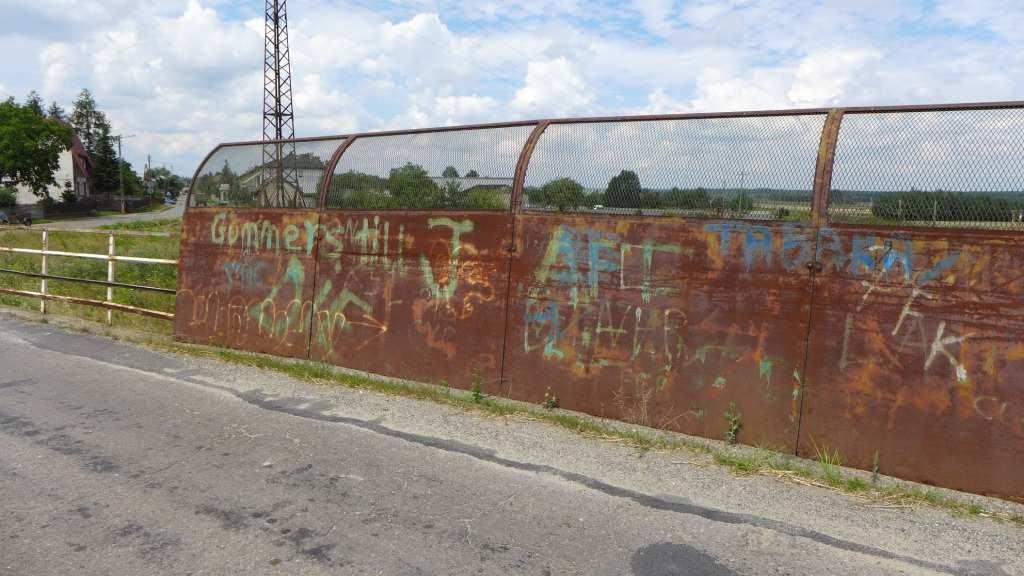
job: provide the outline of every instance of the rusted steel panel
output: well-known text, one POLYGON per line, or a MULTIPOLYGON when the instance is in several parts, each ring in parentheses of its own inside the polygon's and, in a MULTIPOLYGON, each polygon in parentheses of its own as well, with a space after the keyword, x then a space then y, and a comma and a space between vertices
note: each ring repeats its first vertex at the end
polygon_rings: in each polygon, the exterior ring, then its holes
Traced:
POLYGON ((176 301, 175 336, 178 340, 295 357, 306 357, 308 353, 309 323, 312 305, 318 213, 312 210, 210 209, 189 208, 183 221, 178 293, 176 301))
POLYGON ((1019 464, 1024 453, 1024 259, 1024 236, 984 232, 839 226, 821 230, 820 259, 824 270, 816 279, 808 381, 799 453, 813 458, 817 447, 838 450, 845 464, 927 483, 1024 499, 1024 487, 1019 464))
POLYGON ((509 256, 501 249, 511 224, 510 215, 500 212, 390 212, 327 211, 322 214, 322 230, 311 348, 311 358, 342 366, 392 376, 469 388, 476 376, 483 384, 497 382, 501 352, 509 256))
POLYGON ((733 403, 742 423, 738 440, 792 450, 796 442, 800 380, 810 302, 807 264, 813 254, 814 230, 798 222, 789 224, 576 215, 531 214, 521 216, 517 256, 514 262, 507 365, 508 395, 528 401, 543 402, 545 393, 555 394, 561 406, 611 418, 721 439, 729 427, 725 414, 733 403))

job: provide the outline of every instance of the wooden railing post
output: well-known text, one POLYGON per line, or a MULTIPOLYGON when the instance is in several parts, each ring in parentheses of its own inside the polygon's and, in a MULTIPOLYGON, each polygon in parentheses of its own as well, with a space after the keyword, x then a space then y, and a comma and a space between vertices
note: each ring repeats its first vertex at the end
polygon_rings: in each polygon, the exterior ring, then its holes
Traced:
MULTIPOLYGON (((115 276, 115 236, 112 231, 108 237, 108 258, 107 281, 113 283, 115 276)), ((106 300, 109 304, 113 302, 113 287, 108 285, 106 293, 106 300)), ((112 309, 108 308, 106 312, 106 320, 108 325, 112 325, 112 309)))
POLYGON ((47 259, 48 245, 48 230, 43 229, 42 234, 41 274, 44 276, 41 280, 40 292, 43 296, 40 300, 40 314, 47 314, 47 301, 46 297, 48 289, 48 282, 46 276, 48 273, 48 263, 47 259))

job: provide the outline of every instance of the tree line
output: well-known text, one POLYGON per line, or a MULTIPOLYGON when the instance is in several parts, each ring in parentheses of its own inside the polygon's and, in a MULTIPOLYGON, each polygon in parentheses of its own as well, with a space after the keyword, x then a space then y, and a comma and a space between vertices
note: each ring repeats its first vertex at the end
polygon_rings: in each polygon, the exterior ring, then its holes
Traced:
MULTIPOLYGON (((477 185, 465 189, 457 170, 450 165, 442 173, 442 177, 448 179, 440 184, 434 180, 422 165, 407 163, 402 166, 390 170, 387 178, 354 171, 334 175, 328 194, 328 206, 336 208, 363 209, 406 209, 419 210, 442 209, 481 210, 498 210, 507 209, 511 187, 502 185, 477 185)), ((479 178, 479 174, 474 170, 468 170, 463 178, 479 178)))
POLYGON ((754 207, 754 199, 748 192, 742 191, 729 197, 711 194, 705 187, 685 188, 674 187, 668 190, 656 191, 642 187, 638 174, 629 170, 622 170, 619 174, 611 178, 604 190, 588 192, 579 182, 570 178, 557 178, 540 186, 526 187, 524 193, 532 206, 554 208, 560 211, 568 211, 599 206, 613 208, 645 210, 675 209, 680 210, 706 210, 714 212, 735 211, 751 211, 754 207))
POLYGON ((905 192, 890 192, 877 194, 872 198, 871 211, 873 217, 883 220, 908 221, 972 221, 976 222, 997 221, 1020 221, 1024 212, 1024 199, 1018 199, 992 194, 937 191, 910 190, 905 192))

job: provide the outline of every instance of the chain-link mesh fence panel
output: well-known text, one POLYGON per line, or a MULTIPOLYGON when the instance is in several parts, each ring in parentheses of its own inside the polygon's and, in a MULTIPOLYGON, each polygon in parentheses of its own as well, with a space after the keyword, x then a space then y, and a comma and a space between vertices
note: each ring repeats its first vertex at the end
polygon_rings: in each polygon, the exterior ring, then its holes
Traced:
POLYGON ((828 211, 830 222, 896 225, 1024 230, 1024 108, 940 111, 921 111, 845 114, 839 130, 828 211))
POLYGON ((224 206, 266 208, 317 208, 319 190, 324 177, 327 163, 344 140, 344 138, 263 143, 235 144, 226 145, 215 151, 201 167, 192 185, 191 206, 224 206))
POLYGON ((571 123, 551 124, 538 141, 528 168, 524 192, 524 210, 602 213, 606 214, 665 215, 700 218, 734 218, 764 220, 809 220, 817 153, 826 115, 822 114, 571 123))
POLYGON ((335 169, 326 200, 326 208, 389 210, 508 210, 517 161, 533 125, 514 126, 359 137, 345 150, 335 169))

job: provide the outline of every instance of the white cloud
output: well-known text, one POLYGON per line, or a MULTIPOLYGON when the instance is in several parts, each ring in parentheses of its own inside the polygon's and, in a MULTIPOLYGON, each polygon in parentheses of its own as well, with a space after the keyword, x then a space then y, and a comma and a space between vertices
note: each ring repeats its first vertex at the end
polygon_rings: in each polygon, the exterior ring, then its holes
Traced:
POLYGON ((936 5, 935 12, 940 17, 954 24, 961 26, 978 26, 996 33, 1006 38, 1016 41, 1024 40, 1024 11, 1019 0, 973 0, 969 1, 957 0, 939 0, 936 5))
POLYGON ((584 79, 575 65, 563 56, 556 59, 540 62, 530 62, 527 69, 524 85, 517 90, 510 106, 520 112, 537 115, 565 115, 584 111, 594 102, 595 96, 588 88, 584 79))
POLYGON ((666 36, 672 32, 674 27, 672 23, 673 0, 632 0, 633 8, 638 11, 642 18, 645 28, 655 35, 662 36, 666 36))
POLYGON ((410 105, 400 114, 391 119, 385 126, 394 129, 478 123, 493 119, 501 110, 501 102, 491 97, 474 95, 437 95, 428 89, 410 96, 410 105))
POLYGON ((721 2, 711 2, 704 0, 686 4, 682 11, 682 18, 684 22, 692 26, 701 27, 707 26, 721 16, 729 12, 731 8, 728 4, 721 2))
POLYGON ((42 94, 53 97, 62 92, 65 84, 75 67, 75 57, 70 47, 66 44, 56 43, 48 46, 43 50, 39 57, 42 73, 42 94))
POLYGON ((870 49, 856 49, 854 50, 830 50, 810 55, 804 58, 797 67, 793 84, 787 94, 789 101, 798 106, 815 107, 840 104, 847 95, 852 81, 864 82, 866 78, 866 69, 883 58, 881 51, 870 49))
MULTIPOLYGON (((413 0, 409 2, 368 3, 351 0, 298 0, 289 6, 297 130, 303 135, 569 115, 709 111, 828 105, 884 104, 1024 98, 1024 5, 1014 0, 937 1, 913 0, 633 0, 631 10, 609 0, 413 0)), ((0 2, 0 51, 8 56, 0 80, 7 92, 21 99, 33 88, 67 108, 81 87, 90 87, 118 130, 136 134, 128 155, 137 165, 146 152, 180 166, 195 162, 217 141, 257 138, 261 133, 262 1, 196 0, 47 0, 0 2)))
POLYGON ((701 71, 698 77, 695 97, 691 101, 691 110, 701 112, 757 110, 787 107, 789 103, 784 96, 787 87, 788 73, 782 69, 751 69, 743 70, 738 73, 713 67, 708 67, 701 71))

